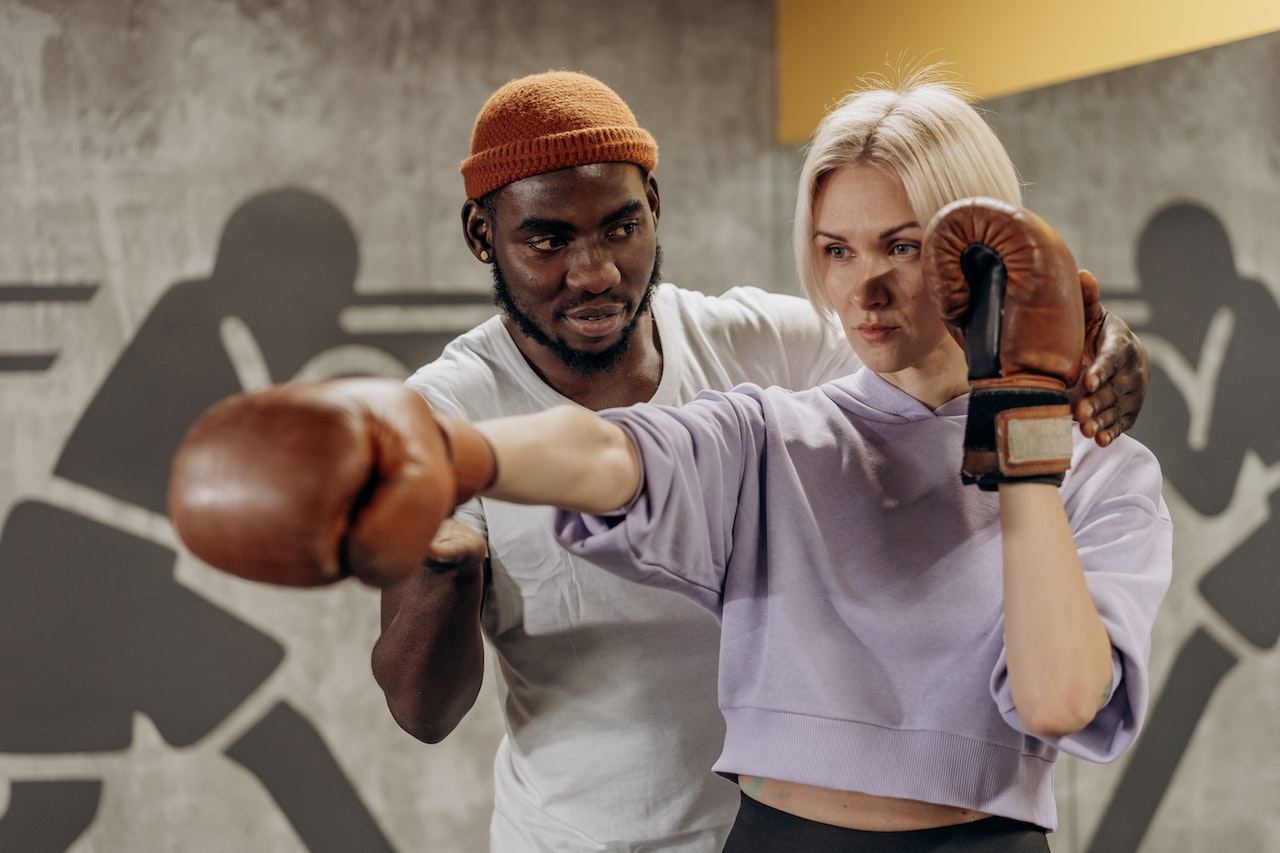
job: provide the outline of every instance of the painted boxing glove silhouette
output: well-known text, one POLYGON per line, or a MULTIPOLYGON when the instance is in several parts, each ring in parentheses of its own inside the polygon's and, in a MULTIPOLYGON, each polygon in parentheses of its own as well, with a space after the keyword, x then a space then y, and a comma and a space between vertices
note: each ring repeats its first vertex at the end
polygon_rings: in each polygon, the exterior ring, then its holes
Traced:
POLYGON ((208 565, 241 577, 273 585, 309 587, 333 583, 349 576, 378 587, 401 580, 423 564, 437 528, 456 506, 492 483, 497 471, 492 450, 480 434, 463 422, 433 410, 420 395, 392 379, 350 378, 315 382, 294 382, 229 397, 208 409, 189 430, 174 457, 169 486, 169 514, 177 534, 190 551, 208 565))
POLYGON ((958 200, 942 208, 927 226, 921 256, 931 298, 945 320, 960 332, 969 368, 970 397, 961 476, 965 483, 994 491, 1003 482, 1034 481, 1060 484, 1071 463, 1073 426, 1067 391, 1080 376, 1085 340, 1085 310, 1081 287, 1096 286, 1090 274, 1078 270, 1071 252, 1057 234, 1034 213, 994 199, 974 198, 958 200))

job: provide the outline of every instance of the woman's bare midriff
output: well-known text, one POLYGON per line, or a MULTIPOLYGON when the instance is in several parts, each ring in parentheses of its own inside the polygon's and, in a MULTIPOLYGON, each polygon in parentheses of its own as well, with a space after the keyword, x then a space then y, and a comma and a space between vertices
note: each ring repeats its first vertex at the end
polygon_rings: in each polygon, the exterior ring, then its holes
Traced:
POLYGON ((758 802, 799 817, 835 826, 868 831, 901 831, 932 828, 970 822, 991 816, 984 812, 908 799, 892 798, 744 775, 739 777, 739 784, 745 794, 758 802))

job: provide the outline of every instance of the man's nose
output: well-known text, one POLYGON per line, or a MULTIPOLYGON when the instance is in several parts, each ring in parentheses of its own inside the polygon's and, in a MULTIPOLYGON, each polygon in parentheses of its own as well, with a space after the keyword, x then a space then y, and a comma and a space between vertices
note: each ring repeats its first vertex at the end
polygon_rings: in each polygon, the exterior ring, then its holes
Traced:
POLYGON ((621 274, 611 250, 605 245, 592 243, 576 247, 571 254, 570 265, 566 275, 566 285, 572 289, 593 293, 601 293, 618 285, 621 280, 621 274))

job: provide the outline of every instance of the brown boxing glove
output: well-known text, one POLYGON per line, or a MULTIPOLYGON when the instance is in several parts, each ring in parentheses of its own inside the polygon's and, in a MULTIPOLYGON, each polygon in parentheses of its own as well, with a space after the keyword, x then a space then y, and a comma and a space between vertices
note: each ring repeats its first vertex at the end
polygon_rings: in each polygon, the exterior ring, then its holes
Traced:
POLYGON ((235 395, 211 407, 188 431, 173 461, 169 491, 169 515, 179 537, 196 557, 216 568, 244 578, 275 585, 308 587, 333 583, 351 575, 372 586, 384 586, 403 578, 423 564, 436 529, 458 504, 491 483, 496 473, 493 454, 482 437, 462 421, 447 418, 447 429, 420 394, 388 379, 341 379, 322 382, 287 383, 256 392, 235 395))
POLYGON ((922 249, 923 270, 933 301, 946 321, 961 330, 969 370, 970 398, 961 475, 965 482, 991 491, 1004 481, 1061 482, 1071 463, 1073 436, 1067 391, 1081 373, 1085 327, 1080 275, 1071 252, 1057 234, 1034 213, 994 199, 976 198, 955 201, 940 210, 926 228, 922 249))

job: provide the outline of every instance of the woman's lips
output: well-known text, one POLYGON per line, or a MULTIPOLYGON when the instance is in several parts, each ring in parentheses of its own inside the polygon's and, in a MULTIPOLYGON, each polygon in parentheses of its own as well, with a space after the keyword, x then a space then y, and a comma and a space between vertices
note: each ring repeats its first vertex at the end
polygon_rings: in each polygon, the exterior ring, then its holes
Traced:
POLYGON ((864 323, 856 326, 855 331, 865 340, 869 342, 880 342, 885 340, 897 331, 897 327, 893 326, 871 323, 864 323))

